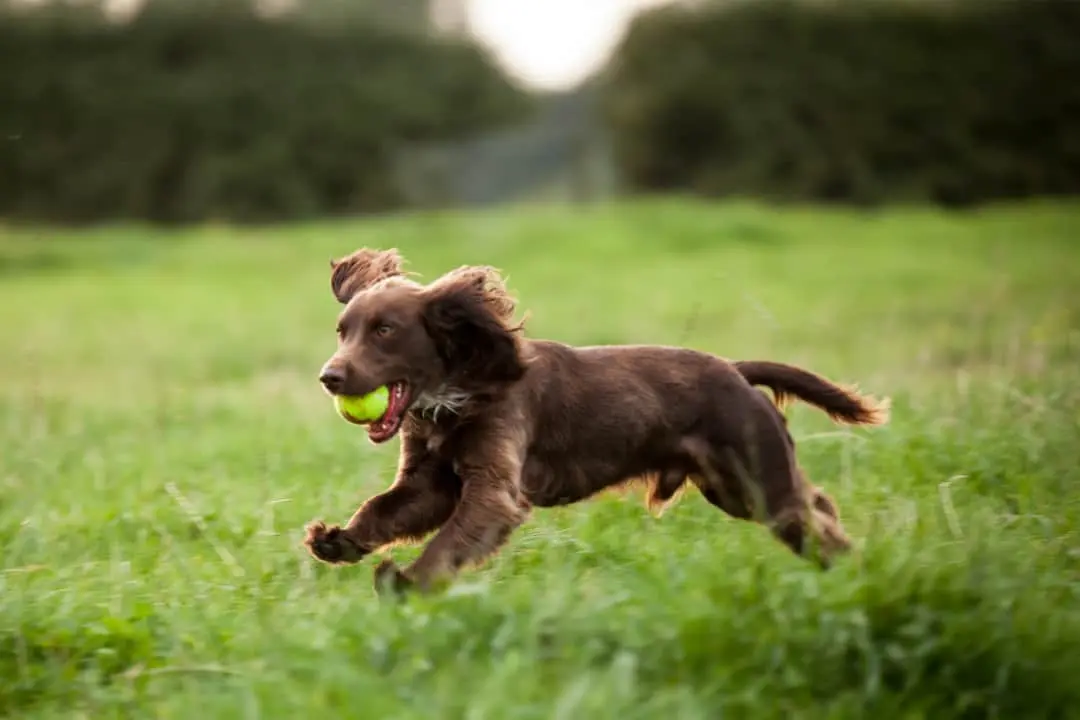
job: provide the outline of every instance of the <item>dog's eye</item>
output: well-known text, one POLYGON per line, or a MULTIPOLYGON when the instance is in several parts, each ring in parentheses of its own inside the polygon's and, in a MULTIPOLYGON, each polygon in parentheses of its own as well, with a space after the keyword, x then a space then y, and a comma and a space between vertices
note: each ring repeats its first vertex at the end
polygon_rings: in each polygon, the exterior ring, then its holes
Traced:
POLYGON ((375 329, 376 334, 381 337, 385 337, 389 335, 393 332, 394 328, 390 325, 386 323, 379 323, 375 329))
POLYGON ((345 332, 345 327, 343 323, 338 323, 336 329, 336 334, 340 337, 344 336, 345 332))

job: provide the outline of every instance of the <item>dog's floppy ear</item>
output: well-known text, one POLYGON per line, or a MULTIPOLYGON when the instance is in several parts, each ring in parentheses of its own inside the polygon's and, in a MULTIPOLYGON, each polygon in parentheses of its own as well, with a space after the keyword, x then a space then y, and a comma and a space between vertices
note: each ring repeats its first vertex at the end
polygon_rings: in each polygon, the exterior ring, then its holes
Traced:
POLYGON ((505 288, 496 270, 488 267, 464 266, 444 275, 425 288, 426 304, 422 315, 425 328, 434 341, 448 373, 459 380, 478 382, 508 382, 518 380, 524 375, 525 367, 520 355, 516 332, 521 328, 511 323, 516 304, 505 288))
POLYGON ((331 276, 330 283, 333 294, 340 303, 345 304, 358 292, 388 277, 404 275, 402 268, 402 258, 396 249, 380 250, 362 248, 338 260, 331 260, 331 276))

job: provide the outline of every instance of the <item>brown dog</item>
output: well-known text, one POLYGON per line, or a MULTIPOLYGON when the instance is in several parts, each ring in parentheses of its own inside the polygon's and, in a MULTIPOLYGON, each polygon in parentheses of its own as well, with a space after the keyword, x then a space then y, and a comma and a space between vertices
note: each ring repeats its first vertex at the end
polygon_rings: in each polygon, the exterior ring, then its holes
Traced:
POLYGON ((331 288, 344 307, 338 323, 338 349, 321 370, 320 380, 329 394, 363 395, 384 384, 391 387, 391 404, 383 418, 367 427, 370 440, 381 444, 402 433, 398 477, 388 489, 364 502, 344 528, 317 522, 308 526, 305 543, 315 557, 328 563, 354 563, 381 548, 438 531, 411 567, 401 571, 388 559, 376 569, 377 586, 428 588, 494 553, 527 518, 531 508, 576 503, 603 490, 637 480, 646 482, 648 507, 659 512, 689 481, 709 502, 734 517, 759 521, 797 554, 814 556, 823 566, 850 546, 831 499, 802 476, 784 417, 756 384, 771 388, 779 405, 794 396, 822 409, 838 422, 873 425, 887 421, 887 407, 797 367, 771 362, 731 362, 696 350, 658 346, 577 347, 525 337, 513 319, 515 305, 495 269, 464 266, 425 286, 405 276, 398 252, 362 249, 332 264, 331 288))

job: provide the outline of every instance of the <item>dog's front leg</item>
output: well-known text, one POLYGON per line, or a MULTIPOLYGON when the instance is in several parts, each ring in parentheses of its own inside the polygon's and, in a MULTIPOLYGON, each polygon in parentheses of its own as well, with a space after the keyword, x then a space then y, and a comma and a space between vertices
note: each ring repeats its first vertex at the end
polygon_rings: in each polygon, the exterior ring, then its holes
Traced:
POLYGON ((420 439, 404 438, 396 481, 389 489, 368 499, 353 515, 345 527, 327 525, 321 521, 310 523, 304 543, 312 555, 321 561, 337 564, 355 563, 383 546, 402 541, 416 541, 442 526, 452 515, 461 495, 462 482, 449 463, 430 454, 420 439))
POLYGON ((433 538, 413 564, 402 572, 389 561, 384 561, 376 570, 376 585, 381 590, 390 589, 401 590, 413 586, 421 590, 430 590, 438 583, 451 580, 464 566, 477 564, 496 552, 528 517, 530 507, 520 488, 523 451, 518 443, 505 438, 488 438, 483 445, 483 451, 465 452, 457 458, 456 469, 463 483, 462 495, 451 517, 433 538))

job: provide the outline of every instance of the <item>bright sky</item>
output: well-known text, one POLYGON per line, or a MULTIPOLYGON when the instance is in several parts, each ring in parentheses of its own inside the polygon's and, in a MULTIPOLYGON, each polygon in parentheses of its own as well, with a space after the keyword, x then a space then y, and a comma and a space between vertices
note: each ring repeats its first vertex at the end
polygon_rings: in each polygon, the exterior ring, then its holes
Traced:
MULTIPOLYGON (((541 89, 564 89, 575 85, 602 65, 620 38, 633 14, 641 9, 666 3, 672 0, 467 0, 470 28, 503 62, 507 70, 528 84, 541 89)), ((103 0, 108 13, 118 19, 127 18, 142 4, 142 0, 103 0)), ((269 4, 288 4, 289 0, 267 0, 269 4)), ((21 3, 32 4, 42 0, 15 0, 21 3)))
POLYGON ((668 0, 469 0, 471 28, 504 62, 508 70, 530 85, 545 89, 564 89, 575 84, 602 65, 622 34, 633 13, 642 8, 662 4, 668 0))

